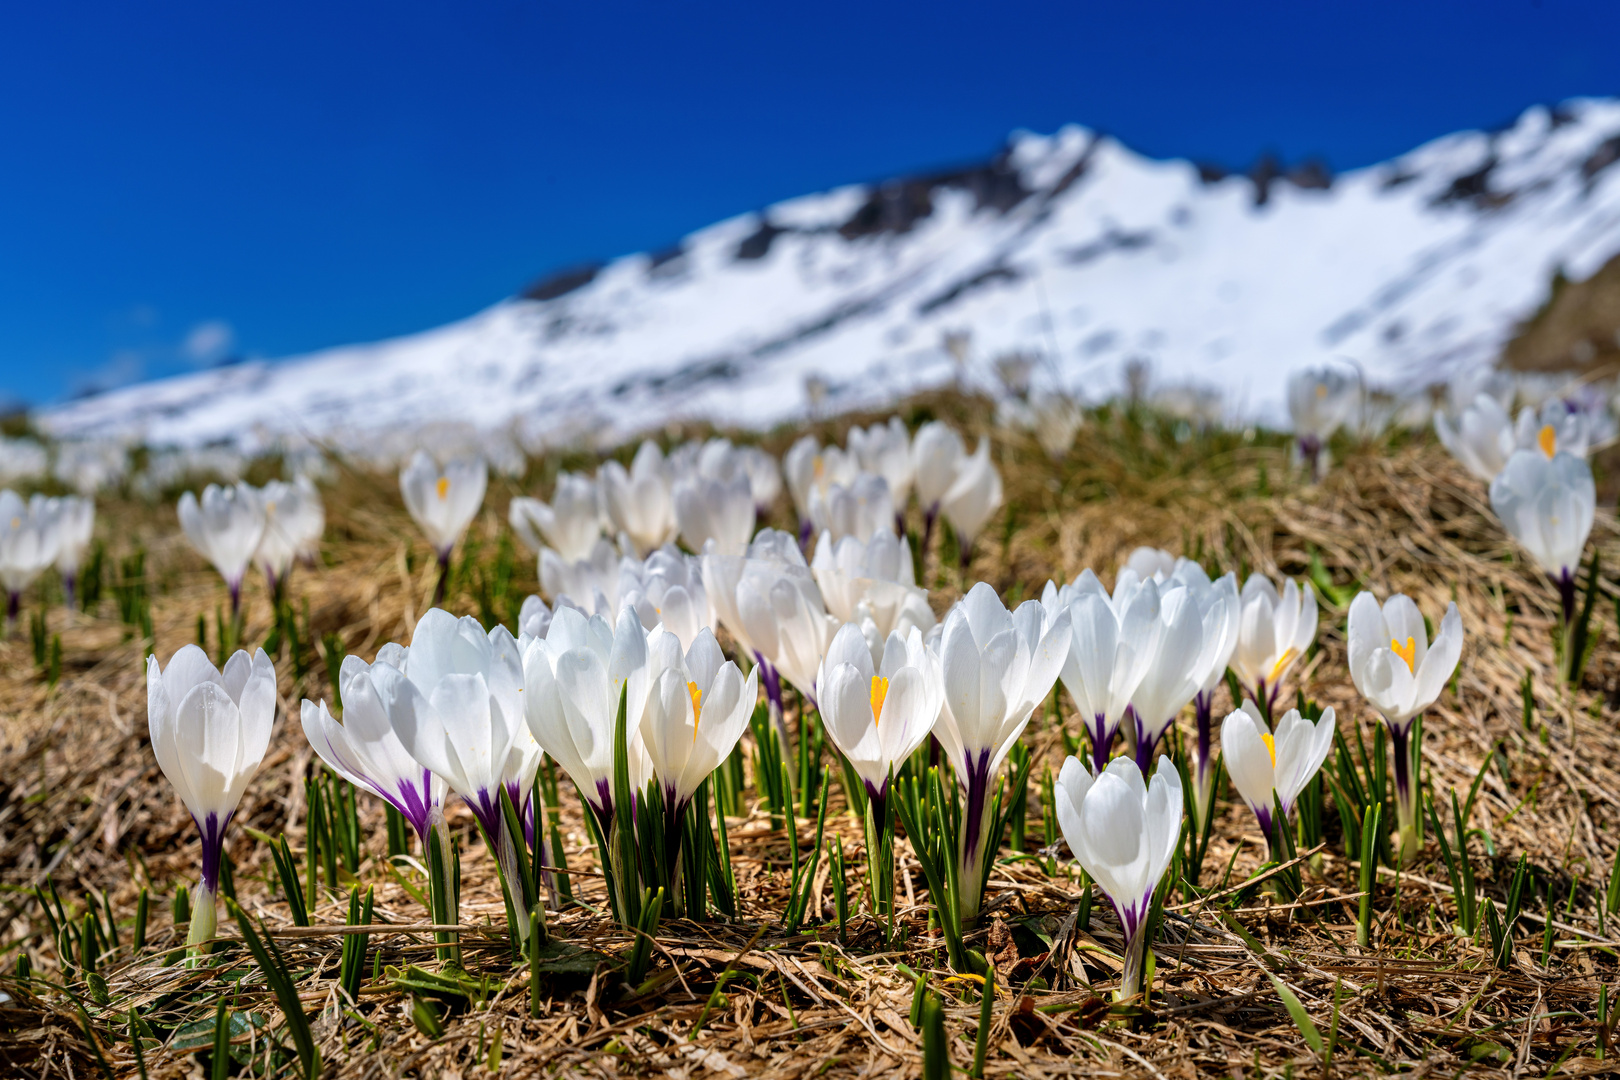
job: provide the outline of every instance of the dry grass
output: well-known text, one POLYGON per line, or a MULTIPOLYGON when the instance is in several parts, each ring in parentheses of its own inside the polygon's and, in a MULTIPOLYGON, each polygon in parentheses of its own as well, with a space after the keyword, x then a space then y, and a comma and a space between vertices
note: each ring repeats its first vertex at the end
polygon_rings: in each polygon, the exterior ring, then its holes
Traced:
MULTIPOLYGON (((1614 607, 1599 605, 1600 640, 1582 689, 1558 690, 1550 635, 1557 599, 1494 527, 1481 488, 1426 438, 1335 448, 1341 464, 1319 488, 1291 479, 1280 439, 1184 430, 1169 421, 1114 411, 1092 415, 1067 461, 1054 465, 1019 437, 997 436, 1008 499, 965 576, 930 553, 936 611, 981 577, 1015 600, 1092 565, 1107 579, 1131 546, 1151 542, 1242 573, 1305 574, 1314 555, 1335 589, 1404 590, 1433 618, 1455 597, 1468 634, 1457 684, 1427 717, 1423 759, 1435 790, 1462 787, 1492 758, 1475 817, 1474 863, 1487 891, 1500 899, 1511 860, 1528 853, 1537 880, 1509 971, 1448 930, 1454 912, 1433 845, 1409 873, 1379 877, 1373 948, 1354 947, 1355 883, 1333 816, 1299 902, 1283 903, 1263 888, 1227 889, 1190 905, 1172 897, 1147 1014, 1109 1014, 1106 994, 1117 982, 1113 915, 1099 905, 1089 931, 1063 936, 1078 894, 1065 864, 1049 878, 1038 860, 1008 856, 991 877, 988 924, 974 939, 1002 972, 986 1073, 991 1076, 1273 1074, 1322 1068, 1282 1004, 1270 976, 1289 986, 1325 1033, 1339 992, 1337 1072, 1396 1071, 1603 1072, 1608 1033, 1595 1022, 1601 983, 1614 981, 1618 943, 1597 913, 1620 823, 1614 607), (1558 906, 1549 963, 1540 962, 1546 885, 1558 906), (1537 704, 1530 728, 1523 724, 1519 684, 1528 667, 1537 704), (1024 989, 1037 971, 1050 989, 1024 989)), ((489 977, 484 999, 456 1003, 436 1040, 412 1026, 409 996, 369 974, 356 1005, 338 1009, 336 934, 283 935, 331 1076, 468 1075, 486 1067, 498 1035, 502 1066, 517 1075, 828 1076, 919 1073, 922 1045, 908 1018, 913 987, 895 963, 925 972, 945 1001, 951 1060, 966 1068, 980 1015, 975 987, 951 975, 927 926, 927 890, 903 842, 896 887, 907 937, 893 952, 864 916, 839 941, 824 861, 805 932, 784 934, 786 838, 760 811, 730 827, 743 910, 735 923, 667 921, 657 937, 659 985, 631 998, 616 971, 629 939, 603 916, 578 907, 550 918, 559 937, 601 956, 548 976, 540 1017, 529 1017, 527 974, 506 961, 499 887, 467 813, 451 813, 465 853, 462 918, 469 970, 489 977), (694 1031, 727 965, 739 972, 694 1031)), ((64 678, 50 689, 35 669, 26 632, 0 644, 0 874, 5 971, 26 952, 37 981, 2 980, 0 1056, 12 1076, 68 1076, 137 1075, 124 1019, 133 1007, 167 1039, 145 1062, 150 1076, 202 1075, 219 995, 280 1031, 280 1012, 239 948, 213 971, 162 967, 157 957, 174 943, 167 898, 196 875, 199 845, 146 743, 142 651, 106 601, 98 618, 51 613, 64 645, 64 678), (48 986, 61 969, 32 888, 48 878, 79 909, 104 895, 119 919, 122 947, 105 965, 111 1007, 48 986), (155 896, 147 953, 130 957, 129 930, 141 886, 155 896), (78 1009, 82 1002, 98 1045, 91 1048, 78 1009)), ((348 650, 369 657, 383 641, 406 640, 433 587, 433 568, 387 477, 345 475, 327 495, 330 521, 321 567, 294 573, 293 591, 316 633, 338 632, 348 650)), ((281 717, 263 768, 242 804, 231 843, 238 900, 273 929, 291 926, 266 850, 243 826, 303 843, 303 779, 318 767, 294 720, 300 698, 329 693, 319 659, 300 683, 281 657, 281 717)), ((223 601, 217 578, 178 540, 170 506, 103 503, 100 530, 112 558, 145 547, 159 657, 195 638, 197 617, 223 601)), ((1337 708, 1341 725, 1372 727, 1345 670, 1344 609, 1326 598, 1318 649, 1297 679, 1307 695, 1337 708)), ((1229 800, 1218 818, 1204 875, 1240 883, 1263 862, 1263 844, 1247 811, 1229 800)), ((425 914, 385 868, 381 809, 362 801, 371 852, 358 877, 376 888, 378 922, 420 926, 425 914)), ((384 968, 434 964, 425 934, 379 930, 370 941, 384 968)), ((976 434, 989 412, 984 402, 942 395, 912 403, 911 418, 942 415, 976 434)), ((497 483, 474 532, 489 563, 511 490, 497 483)), ((564 783, 569 865, 595 867, 577 804, 564 783)), ((1062 735, 1043 717, 1027 735, 1040 769, 1060 761, 1062 735)), ((260 641, 270 629, 265 596, 249 589, 246 640, 260 641)), ((859 828, 836 812, 828 818, 863 877, 859 828)), ((1610 514, 1601 513, 1596 537, 1611 567, 1620 555, 1610 514)), ((243 1030, 237 1048, 264 1063, 266 1030, 243 1030)), ((330 896, 314 914, 321 925, 341 924, 347 900, 330 896)), ((602 910, 600 881, 581 875, 575 888, 587 905, 602 910)), ((471 581, 463 576, 449 607, 477 614, 471 581)), ((515 596, 534 590, 533 565, 520 560, 515 596)), ((1040 845, 1040 812, 1031 795, 1031 848, 1040 845)))

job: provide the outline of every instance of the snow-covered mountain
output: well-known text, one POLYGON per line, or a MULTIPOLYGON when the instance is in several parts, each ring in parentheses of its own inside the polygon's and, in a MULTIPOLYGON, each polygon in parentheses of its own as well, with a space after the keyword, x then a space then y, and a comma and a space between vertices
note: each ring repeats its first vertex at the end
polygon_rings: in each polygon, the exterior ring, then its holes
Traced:
POLYGON ((345 443, 437 421, 520 427, 529 442, 613 441, 672 419, 699 418, 758 428, 818 408, 875 405, 957 377, 959 357, 980 373, 1009 352, 1037 356, 1036 377, 1092 400, 1120 390, 1130 368, 1159 387, 1190 385, 1218 391, 1229 413, 1280 420, 1286 372, 1305 365, 1354 362, 1372 384, 1405 391, 1492 364, 1516 325, 1542 304, 1555 271, 1580 280, 1620 250, 1620 100, 1583 100, 1528 110, 1506 130, 1449 134, 1392 161, 1330 178, 1319 170, 1217 177, 1184 160, 1151 160, 1079 126, 1048 136, 1019 134, 985 166, 803 196, 699 230, 672 250, 622 257, 598 269, 564 274, 460 322, 420 334, 271 362, 251 362, 121 389, 47 411, 40 422, 59 436, 135 432, 153 444, 192 444, 296 431, 345 443))

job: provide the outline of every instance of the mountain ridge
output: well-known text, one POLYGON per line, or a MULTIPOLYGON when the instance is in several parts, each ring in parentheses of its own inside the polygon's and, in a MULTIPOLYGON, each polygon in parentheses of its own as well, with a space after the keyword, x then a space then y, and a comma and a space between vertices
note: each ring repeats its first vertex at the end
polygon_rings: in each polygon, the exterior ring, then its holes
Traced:
POLYGON ((991 160, 796 197, 701 228, 663 249, 560 270, 478 314, 420 334, 144 383, 43 411, 40 425, 59 436, 114 430, 156 443, 261 442, 294 433, 343 444, 446 419, 485 428, 514 427, 527 444, 610 443, 674 419, 761 428, 809 411, 873 406, 965 375, 985 379, 993 359, 1015 353, 1034 358, 1036 384, 1093 399, 1119 392, 1144 364, 1156 388, 1196 387, 1219 395, 1225 415, 1281 422, 1282 375, 1304 364, 1354 363, 1373 385, 1404 393, 1492 364, 1518 325, 1540 308, 1556 273, 1581 281, 1620 252, 1620 102, 1583 99, 1528 109, 1504 129, 1450 133, 1391 160, 1334 175, 1306 158, 1288 169, 1263 155, 1246 174, 1224 174, 1186 160, 1146 158, 1110 137, 1073 124, 1047 136, 1018 131, 991 160), (957 359, 967 334, 967 372, 957 359))

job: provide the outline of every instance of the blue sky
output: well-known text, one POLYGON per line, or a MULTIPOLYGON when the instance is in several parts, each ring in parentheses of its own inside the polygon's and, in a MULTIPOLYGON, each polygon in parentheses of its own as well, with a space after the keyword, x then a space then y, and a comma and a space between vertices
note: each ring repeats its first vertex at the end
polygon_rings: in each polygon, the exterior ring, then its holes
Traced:
POLYGON ((277 356, 423 329, 472 313, 559 266, 663 245, 707 223, 807 191, 988 156, 1014 127, 1048 131, 1073 120, 1111 132, 1142 152, 1245 165, 1262 152, 1322 156, 1337 170, 1377 161, 1450 130, 1505 122, 1531 103, 1616 92, 1620 4, 1563 0, 1319 3, 1132 3, 926 4, 526 3, 80 3, 12 5, 0 34, 0 393, 42 404, 91 387, 180 372, 230 356, 277 356))

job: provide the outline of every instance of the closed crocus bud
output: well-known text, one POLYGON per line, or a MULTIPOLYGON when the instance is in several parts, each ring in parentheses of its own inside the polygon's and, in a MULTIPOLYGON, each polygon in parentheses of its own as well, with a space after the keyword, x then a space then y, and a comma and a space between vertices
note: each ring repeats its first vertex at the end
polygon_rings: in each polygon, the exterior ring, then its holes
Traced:
POLYGON ((276 702, 276 675, 268 656, 260 649, 252 657, 240 650, 227 661, 223 672, 215 668, 201 648, 188 644, 174 654, 165 670, 154 656, 147 659, 149 736, 158 763, 196 823, 202 840, 202 872, 200 888, 195 896, 188 942, 194 945, 214 936, 215 904, 226 828, 262 761, 272 731, 276 702))
POLYGON ((818 676, 822 719, 827 733, 860 778, 872 803, 874 821, 881 832, 887 820, 888 781, 934 729, 943 705, 944 684, 939 662, 915 629, 905 636, 891 635, 885 645, 881 666, 873 664, 869 647, 859 627, 846 623, 834 636, 818 676))
POLYGON ((392 657, 404 662, 405 652, 391 649, 371 665, 353 655, 344 657, 339 678, 344 715, 341 723, 330 714, 325 702, 302 701, 301 720, 306 738, 332 772, 392 805, 414 828, 426 846, 432 824, 442 817, 447 784, 408 752, 393 728, 392 711, 411 708, 422 702, 418 692, 413 692, 403 672, 383 657, 392 657))
POLYGON ((1054 790, 1055 808, 1062 833, 1075 858, 1108 897, 1115 910, 1126 944, 1120 996, 1127 999, 1140 993, 1143 951, 1147 944, 1147 918, 1155 890, 1170 863, 1179 841, 1184 798, 1178 773, 1165 757, 1159 758, 1149 785, 1133 758, 1117 757, 1099 774, 1094 774, 1076 758, 1066 760, 1054 790))
POLYGON ((1058 588, 1049 582, 1043 592, 1043 603, 1066 606, 1070 615, 1071 645, 1060 676, 1075 705, 1092 743, 1095 771, 1100 771, 1108 762, 1112 744, 1137 689, 1155 655, 1160 603, 1158 587, 1150 581, 1144 586, 1131 571, 1124 572, 1112 598, 1089 568, 1072 584, 1058 588))
POLYGON ((1561 452, 1550 457, 1538 450, 1517 450, 1490 486, 1491 505, 1505 528, 1559 588, 1566 627, 1574 617, 1575 575, 1595 517, 1595 487, 1591 469, 1584 458, 1561 452))
POLYGON ((1291 579, 1286 581, 1280 594, 1270 579, 1255 572, 1245 583, 1240 595, 1241 611, 1237 644, 1231 656, 1230 666, 1245 689, 1269 713, 1275 701, 1283 679, 1314 642, 1318 626, 1318 612, 1314 590, 1308 583, 1302 586, 1291 579))
POLYGON ((757 446, 745 446, 738 451, 743 470, 748 478, 751 492, 756 508, 757 517, 765 518, 782 492, 782 474, 776 458, 757 446))
POLYGON ((583 605, 598 606, 596 599, 600 594, 608 614, 616 610, 618 602, 620 558, 612 543, 605 537, 598 537, 587 557, 577 561, 569 561, 551 548, 542 548, 539 559, 539 574, 542 590, 555 601, 564 595, 583 605))
POLYGON ((1083 423, 1083 415, 1080 405, 1072 398, 1064 393, 1038 392, 1031 397, 1029 405, 1033 429, 1038 443, 1051 459, 1061 460, 1073 445, 1075 436, 1083 423))
POLYGON ((323 538, 326 520, 323 502, 313 479, 306 475, 299 475, 294 484, 301 491, 300 514, 292 532, 297 536, 296 557, 308 564, 313 564, 317 555, 320 542, 323 538))
POLYGON ((673 494, 677 525, 682 541, 694 552, 707 551, 712 542, 714 551, 729 555, 743 554, 753 533, 756 513, 752 492, 746 475, 727 480, 713 480, 700 477, 685 478, 675 484, 673 494))
POLYGON ((1480 393, 1455 422, 1441 409, 1434 414, 1434 425, 1441 442, 1454 457, 1479 479, 1489 483, 1500 473, 1515 448, 1515 432, 1513 422, 1501 404, 1489 394, 1480 393))
POLYGON ((615 727, 621 692, 626 696, 628 764, 632 790, 641 791, 652 769, 639 731, 648 691, 647 636, 632 610, 621 612, 615 624, 598 614, 587 618, 574 609, 557 610, 545 639, 529 642, 524 653, 524 718, 534 739, 571 777, 583 801, 594 813, 605 837, 610 832, 614 815, 613 784, 615 727))
POLYGON ((938 649, 945 688, 945 706, 935 733, 967 797, 957 846, 962 875, 958 888, 958 910, 966 926, 976 918, 983 885, 992 791, 1003 761, 1023 731, 1035 709, 1049 693, 1070 653, 1069 613, 1062 605, 1028 601, 1009 613, 991 586, 981 581, 947 615, 938 649))
POLYGON ((674 634, 686 649, 691 649, 700 632, 707 628, 712 633, 717 622, 702 580, 700 559, 684 554, 671 545, 666 545, 641 562, 624 558, 619 565, 619 601, 621 607, 634 610, 646 630, 660 626, 674 634))
POLYGON ((1171 585, 1186 588, 1201 614, 1204 647, 1193 662, 1193 674, 1199 688, 1193 699, 1197 735, 1193 763, 1195 824, 1200 830, 1212 804, 1214 776, 1213 733, 1212 711, 1215 692, 1223 679, 1238 641, 1241 607, 1235 574, 1229 572, 1213 582, 1196 562, 1180 558, 1171 574, 1171 585))
POLYGON ((48 513, 54 519, 58 544, 55 566, 63 582, 65 605, 72 609, 77 575, 93 535, 95 516, 94 502, 90 497, 65 496, 46 501, 48 513))
POLYGON ((1345 372, 1332 368, 1297 369, 1287 380, 1287 402, 1296 438, 1296 453, 1316 480, 1328 470, 1327 442, 1332 435, 1354 417, 1361 399, 1359 383, 1345 372))
POLYGON ((629 538, 637 553, 643 556, 672 539, 676 531, 669 470, 664 457, 657 445, 649 440, 641 443, 628 471, 616 461, 609 461, 599 469, 597 478, 605 511, 615 531, 629 538))
POLYGON ((1003 490, 1001 478, 990 458, 989 438, 982 436, 975 454, 963 459, 955 481, 940 500, 940 511, 950 523, 959 543, 962 565, 966 566, 970 558, 973 542, 1003 502, 1003 490))
POLYGON ((310 536, 316 518, 324 525, 324 515, 317 493, 310 487, 273 480, 254 492, 263 514, 264 528, 252 559, 265 576, 272 593, 284 581, 300 551, 310 545, 310 536))
POLYGON ((909 432, 900 417, 894 415, 885 425, 874 424, 869 428, 853 427, 848 434, 848 446, 862 471, 880 476, 886 481, 896 512, 902 515, 911 491, 915 469, 909 432))
POLYGON ((512 499, 509 508, 509 520, 514 530, 527 546, 538 554, 543 547, 550 546, 568 561, 578 561, 588 557, 602 531, 597 484, 590 478, 570 473, 561 473, 558 478, 552 502, 548 504, 532 498, 520 496, 512 499))
POLYGON ((929 605, 927 591, 915 585, 913 562, 908 540, 885 529, 874 530, 866 542, 852 536, 833 541, 830 533, 821 533, 810 565, 829 612, 841 622, 861 622, 863 614, 870 619, 879 644, 897 629, 903 634, 914 626, 926 636, 937 622, 929 605))
POLYGON ((850 484, 830 483, 824 488, 813 488, 809 497, 810 522, 817 533, 830 533, 834 540, 851 537, 865 538, 880 530, 893 531, 895 524, 895 503, 883 478, 874 474, 863 473, 856 476, 850 484))
POLYGON ((224 579, 230 593, 233 615, 240 606, 240 586, 246 568, 257 550, 265 529, 265 516, 255 490, 243 481, 232 486, 222 487, 211 484, 205 488, 200 501, 189 491, 182 494, 178 506, 178 515, 184 534, 195 549, 214 566, 224 579))
POLYGON ((1329 706, 1315 723, 1303 718, 1297 709, 1289 709, 1277 722, 1275 734, 1269 729, 1253 701, 1245 699, 1241 708, 1228 715, 1221 726, 1221 739, 1225 765, 1235 787, 1256 816, 1274 859, 1277 855, 1275 827, 1284 828, 1299 795, 1319 769, 1334 746, 1335 711, 1329 706), (1284 821, 1273 821, 1273 807, 1280 802, 1284 821))
POLYGON ((942 499, 955 482, 960 466, 967 455, 961 436, 943 421, 930 421, 919 428, 912 443, 914 486, 918 501, 930 523, 938 513, 942 499))

